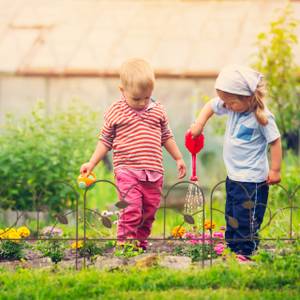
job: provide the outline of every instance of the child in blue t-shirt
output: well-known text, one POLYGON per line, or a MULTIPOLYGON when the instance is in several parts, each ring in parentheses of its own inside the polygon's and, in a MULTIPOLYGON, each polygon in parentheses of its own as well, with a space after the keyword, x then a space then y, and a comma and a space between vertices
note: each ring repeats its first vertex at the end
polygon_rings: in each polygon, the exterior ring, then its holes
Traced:
POLYGON ((280 174, 282 154, 280 134, 276 125, 274 117, 264 104, 264 98, 265 94, 262 74, 252 69, 241 66, 228 66, 221 71, 216 81, 215 86, 218 97, 214 98, 203 107, 195 123, 191 127, 191 132, 194 137, 200 134, 209 118, 214 114, 221 115, 228 114, 223 150, 223 156, 228 175, 226 181, 226 227, 225 238, 228 245, 231 250, 246 257, 252 254, 257 248, 259 242, 258 237, 258 231, 262 223, 267 203, 269 184, 279 183, 281 178, 280 174), (270 144, 270 156, 271 164, 269 168, 267 153, 268 144, 270 144))

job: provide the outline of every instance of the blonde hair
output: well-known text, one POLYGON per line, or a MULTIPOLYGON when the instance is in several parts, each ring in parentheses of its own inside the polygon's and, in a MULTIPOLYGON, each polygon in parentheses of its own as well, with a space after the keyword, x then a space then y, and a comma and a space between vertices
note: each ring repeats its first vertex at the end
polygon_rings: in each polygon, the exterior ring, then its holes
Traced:
POLYGON ((120 78, 122 86, 126 89, 130 88, 139 91, 147 89, 154 89, 155 77, 154 72, 152 68, 148 62, 143 59, 138 58, 134 58, 128 60, 123 63, 120 69, 120 78))
POLYGON ((261 80, 258 84, 256 89, 253 95, 249 96, 238 95, 226 92, 219 90, 217 90, 218 94, 223 95, 233 96, 239 100, 242 101, 248 101, 249 105, 249 111, 255 112, 254 113, 256 118, 259 124, 263 125, 264 126, 268 124, 268 121, 265 109, 264 99, 266 94, 266 90, 264 81, 261 78, 261 80))
POLYGON ((265 84, 263 80, 261 80, 258 84, 256 89, 253 95, 249 97, 250 106, 250 110, 254 112, 258 123, 264 126, 268 124, 268 121, 267 116, 265 110, 264 97, 265 99, 266 91, 265 84))

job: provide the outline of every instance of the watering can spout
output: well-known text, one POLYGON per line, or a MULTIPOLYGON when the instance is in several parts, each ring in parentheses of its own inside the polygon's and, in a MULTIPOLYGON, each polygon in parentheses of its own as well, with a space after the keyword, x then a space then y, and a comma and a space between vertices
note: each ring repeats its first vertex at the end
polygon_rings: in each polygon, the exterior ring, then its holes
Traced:
POLYGON ((198 181, 198 177, 197 176, 193 176, 193 174, 190 178, 190 181, 197 182, 198 181))

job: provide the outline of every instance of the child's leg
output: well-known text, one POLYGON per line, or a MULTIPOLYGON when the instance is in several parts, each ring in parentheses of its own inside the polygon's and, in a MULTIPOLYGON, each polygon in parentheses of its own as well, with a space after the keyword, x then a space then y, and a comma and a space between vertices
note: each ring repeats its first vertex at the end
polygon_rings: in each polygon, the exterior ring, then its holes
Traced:
POLYGON ((155 219, 155 214, 160 205, 161 194, 163 182, 163 177, 156 182, 146 182, 142 183, 143 189, 143 212, 142 221, 140 225, 138 226, 137 237, 140 241, 143 248, 147 248, 147 239, 151 232, 152 224, 155 219))
POLYGON ((241 254, 246 255, 252 255, 257 248, 259 243, 257 230, 258 231, 263 221, 264 214, 266 209, 268 194, 268 185, 262 185, 262 187, 260 183, 242 183, 247 188, 248 192, 251 196, 251 200, 254 205, 253 209, 248 209, 243 206, 244 200, 238 205, 238 209, 240 216, 237 220, 240 220, 240 226, 236 232, 236 238, 242 238, 244 237, 249 240, 244 242, 240 242, 238 246, 238 250, 241 254))
POLYGON ((124 200, 129 204, 126 208, 122 210, 118 221, 117 236, 118 241, 124 241, 127 239, 137 239, 137 230, 139 225, 142 221, 142 193, 140 183, 136 177, 125 174, 121 174, 116 175, 116 183, 122 195, 127 195, 123 198, 119 195, 120 200, 124 200))
POLYGON ((233 187, 231 181, 227 176, 226 183, 226 195, 225 214, 226 224, 225 239, 227 243, 227 245, 231 250, 235 252, 237 251, 236 247, 236 243, 234 240, 234 236, 235 230, 230 224, 228 221, 228 217, 230 216, 234 216, 234 194, 232 191, 233 187))
POLYGON ((263 218, 266 207, 268 192, 268 186, 262 186, 259 188, 260 184, 243 182, 237 182, 229 180, 230 189, 227 191, 233 200, 233 204, 232 215, 231 215, 227 216, 227 226, 233 230, 233 239, 235 239, 235 247, 230 248, 235 252, 245 255, 251 255, 257 248, 258 242, 257 237, 257 233, 263 220, 263 218), (237 221, 238 228, 232 228, 229 223, 229 216, 234 217, 237 221), (254 206, 251 210, 245 206, 245 202, 250 200, 253 202, 254 206), (248 192, 249 196, 248 196, 244 189, 245 187, 248 192), (248 199, 250 195, 252 199, 248 199))
MULTIPOLYGON (((230 203, 230 208, 226 214, 226 230, 225 235, 227 242, 229 248, 234 252, 239 253, 245 255, 250 255, 253 250, 253 244, 250 240, 251 211, 243 207, 243 203, 249 200, 249 197, 246 191, 249 189, 248 183, 234 181, 227 178, 227 182, 226 189, 227 194, 226 201, 230 203), (230 236, 230 240, 228 240, 230 236)), ((248 191, 249 195, 250 195, 251 191, 248 191)))
POLYGON ((260 186, 260 184, 257 184, 257 188, 254 195, 252 199, 255 203, 255 206, 253 210, 252 221, 251 225, 252 225, 251 231, 255 239, 255 241, 254 239, 255 245, 254 250, 256 250, 259 244, 258 234, 258 230, 259 230, 263 221, 264 216, 267 204, 269 187, 268 185, 264 185, 260 186))

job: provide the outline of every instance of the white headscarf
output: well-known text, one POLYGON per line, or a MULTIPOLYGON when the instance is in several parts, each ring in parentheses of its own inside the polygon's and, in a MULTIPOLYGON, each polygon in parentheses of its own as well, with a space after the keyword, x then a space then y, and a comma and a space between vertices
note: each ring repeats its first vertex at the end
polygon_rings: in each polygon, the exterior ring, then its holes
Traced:
POLYGON ((263 77, 262 74, 248 67, 237 65, 230 65, 221 70, 216 80, 215 88, 222 91, 238 95, 249 96, 253 95, 256 89, 258 84, 263 77))

